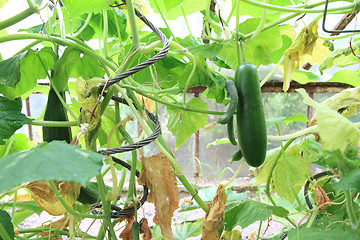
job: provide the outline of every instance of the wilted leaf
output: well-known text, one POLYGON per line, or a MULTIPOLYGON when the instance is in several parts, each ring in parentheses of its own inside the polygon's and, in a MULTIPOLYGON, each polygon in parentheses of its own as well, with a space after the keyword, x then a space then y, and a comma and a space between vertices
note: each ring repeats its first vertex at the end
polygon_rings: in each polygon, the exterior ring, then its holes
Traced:
POLYGON ((142 168, 141 173, 138 180, 139 184, 143 185, 147 184, 150 190, 148 201, 155 204, 155 213, 154 222, 159 225, 161 229, 162 235, 170 239, 174 239, 171 227, 171 220, 173 213, 179 206, 179 191, 177 186, 177 182, 175 176, 171 172, 172 167, 169 160, 163 153, 161 153, 149 157, 145 157, 142 161, 142 168))
POLYGON ((127 223, 125 227, 122 232, 121 232, 119 236, 121 239, 128 240, 132 240, 132 226, 135 221, 134 217, 134 213, 123 218, 122 219, 120 222, 124 220, 125 218, 127 221, 127 223))
POLYGON ((224 231, 223 236, 222 234, 221 240, 242 240, 242 236, 240 231, 238 229, 234 229, 231 231, 224 231))
POLYGON ((343 116, 339 114, 335 111, 316 102, 308 96, 304 89, 296 89, 304 98, 304 102, 309 105, 314 107, 317 112, 317 124, 319 128, 319 133, 322 143, 323 143, 322 148, 328 150, 333 150, 340 149, 341 151, 345 150, 346 146, 349 144, 358 144, 360 137, 360 131, 353 123, 343 116))
MULTIPOLYGON (((47 225, 43 226, 40 227, 45 228, 54 229, 58 228, 61 231, 66 230, 66 231, 68 230, 69 222, 67 219, 67 217, 64 217, 60 219, 47 225)), ((40 232, 39 235, 43 237, 45 236, 49 236, 49 232, 40 232)), ((55 237, 51 237, 53 238, 49 238, 49 240, 58 240, 59 238, 55 237)), ((60 235, 60 239, 61 239, 61 235, 60 235)))
POLYGON ((142 233, 143 239, 144 240, 151 240, 152 238, 152 233, 148 225, 148 222, 146 218, 142 218, 139 223, 139 230, 141 235, 142 233))
POLYGON ((331 205, 332 204, 326 204, 324 203, 330 202, 331 202, 330 198, 328 197, 326 193, 319 185, 315 186, 315 202, 317 206, 322 206, 319 209, 319 211, 321 211, 325 209, 326 205, 331 205))
POLYGON ((312 52, 318 37, 318 33, 317 30, 318 26, 317 22, 312 21, 309 25, 304 27, 294 41, 290 47, 285 51, 284 55, 285 57, 283 62, 284 64, 284 80, 283 91, 287 91, 290 85, 290 77, 291 73, 297 69, 300 59, 300 57, 306 54, 312 54, 312 52))
MULTIPOLYGON (((26 185, 26 187, 30 192, 32 197, 40 207, 46 211, 50 214, 55 216, 63 214, 67 211, 63 206, 51 188, 48 181, 35 181, 37 182, 32 182, 26 185)), ((80 185, 72 182, 64 182, 54 181, 54 183, 57 188, 59 192, 63 197, 66 203, 71 207, 76 201, 79 195, 80 191, 80 185)))
POLYGON ((89 86, 87 82, 80 76, 77 80, 76 85, 78 100, 79 104, 81 105, 81 109, 79 119, 80 124, 89 124, 87 128, 86 127, 85 138, 86 148, 90 150, 96 148, 96 140, 98 136, 100 129, 101 125, 100 106, 98 105, 95 111, 93 111, 98 99, 97 91, 97 87, 89 86))
POLYGON ((227 199, 227 195, 225 191, 225 187, 224 186, 220 184, 217 190, 216 194, 213 199, 213 202, 209 204, 210 209, 209 213, 205 216, 205 219, 203 225, 202 237, 200 238, 203 240, 215 240, 219 239, 219 231, 222 227, 225 216, 224 209, 225 211, 225 204, 227 199))

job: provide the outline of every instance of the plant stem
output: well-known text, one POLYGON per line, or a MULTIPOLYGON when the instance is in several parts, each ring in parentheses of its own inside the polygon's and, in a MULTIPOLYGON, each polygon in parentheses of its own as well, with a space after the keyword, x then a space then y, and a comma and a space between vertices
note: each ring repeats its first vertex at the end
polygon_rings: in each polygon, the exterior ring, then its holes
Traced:
POLYGON ((4 155, 1 157, 6 157, 9 153, 13 144, 14 140, 16 135, 14 134, 10 137, 9 142, 6 148, 4 155))
POLYGON ((230 179, 224 186, 224 188, 225 188, 230 185, 233 180, 235 179, 242 169, 244 165, 245 161, 243 159, 242 161, 238 168, 231 178, 230 179))
MULTIPOLYGON (((265 9, 287 12, 300 13, 300 14, 305 13, 321 13, 325 10, 321 9, 314 9, 304 8, 284 7, 270 4, 252 0, 242 0, 242 1, 251 5, 265 9)), ((337 11, 346 10, 352 11, 356 6, 356 3, 353 3, 346 6, 334 8, 330 8, 329 7, 328 12, 333 12, 337 11)))
POLYGON ((35 11, 31 8, 30 7, 20 13, 8 19, 1 21, 0 22, 0 30, 4 29, 19 22, 33 14, 37 12, 37 10, 35 11))
POLYGON ((34 120, 32 119, 26 124, 31 125, 39 126, 52 127, 63 127, 78 126, 78 122, 76 121, 44 121, 34 120))
POLYGON ((171 30, 171 29, 166 20, 163 13, 162 12, 162 11, 159 6, 157 2, 157 0, 154 0, 155 5, 161 16, 161 17, 165 24, 167 28, 170 32, 170 33, 172 36, 174 41, 177 41, 175 36, 171 30))
POLYGON ((107 41, 108 37, 108 21, 107 10, 102 10, 103 20, 103 53, 105 58, 108 59, 109 59, 108 49, 108 45, 107 41))
POLYGON ((81 34, 83 30, 87 27, 91 19, 92 15, 92 13, 89 13, 84 23, 76 32, 69 35, 69 37, 76 37, 81 34))
POLYGON ((318 126, 316 125, 309 127, 291 134, 283 135, 279 136, 275 136, 269 135, 267 137, 268 140, 280 140, 278 141, 284 140, 288 140, 294 138, 295 138, 308 134, 314 133, 318 133, 318 126))
POLYGON ((184 8, 181 2, 180 5, 182 12, 186 25, 189 32, 189 35, 192 35, 189 25, 187 19, 184 8))
POLYGON ((132 45, 133 49, 138 49, 140 46, 140 40, 137 27, 136 18, 134 10, 133 1, 131 0, 126 0, 127 11, 128 13, 128 18, 130 25, 132 40, 132 45))
POLYGON ((352 224, 353 229, 354 228, 357 227, 358 221, 354 207, 353 202, 353 200, 351 196, 351 192, 349 191, 344 191, 346 200, 346 209, 352 224))
POLYGON ((14 34, 2 36, 0 38, 0 43, 9 41, 18 40, 31 39, 35 39, 44 41, 48 41, 59 44, 60 45, 73 47, 90 56, 97 60, 114 71, 117 69, 117 66, 108 60, 103 57, 99 56, 95 51, 89 48, 83 46, 75 42, 70 41, 67 39, 63 39, 59 37, 53 36, 49 36, 41 34, 33 33, 21 33, 17 34, 14 34))
MULTIPOLYGON (((250 39, 250 41, 254 40, 262 31, 263 28, 266 22, 267 9, 265 8, 263 8, 262 12, 262 16, 260 22, 250 39)), ((267 1, 267 0, 263 0, 263 1, 266 5, 267 1)))
MULTIPOLYGON (((98 174, 96 177, 97 182, 99 189, 100 196, 103 208, 103 214, 104 220, 100 228, 104 230, 108 228, 106 227, 110 227, 108 229, 112 238, 113 239, 117 239, 113 228, 110 216, 110 210, 111 212, 110 203, 111 202, 106 199, 107 194, 107 190, 101 174, 98 174)), ((97 238, 98 240, 102 240, 104 239, 103 236, 102 237, 99 230, 99 234, 97 238)))
POLYGON ((284 54, 272 69, 264 78, 260 83, 260 87, 262 87, 270 78, 278 68, 281 64, 284 58, 284 54))

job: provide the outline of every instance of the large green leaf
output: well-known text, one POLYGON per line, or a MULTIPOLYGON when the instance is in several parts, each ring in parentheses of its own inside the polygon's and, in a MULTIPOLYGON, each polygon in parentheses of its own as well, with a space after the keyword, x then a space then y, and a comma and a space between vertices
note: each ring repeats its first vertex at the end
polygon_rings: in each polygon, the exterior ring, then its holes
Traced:
POLYGON ((207 44, 203 44, 200 39, 196 38, 191 35, 189 35, 183 39, 178 39, 180 44, 184 47, 186 47, 192 54, 196 54, 199 53, 204 57, 210 59, 216 57, 222 48, 223 47, 221 44, 217 43, 207 44))
MULTIPOLYGON (((155 13, 159 13, 157 6, 157 4, 167 20, 174 20, 179 17, 183 15, 182 10, 180 4, 177 4, 177 6, 174 6, 175 2, 179 2, 179 0, 160 0, 156 0, 156 4, 154 0, 149 0, 151 6, 154 10, 155 13), (166 6, 169 6, 171 8, 168 10, 166 6), (166 5, 163 3, 166 1, 166 5), (169 11, 163 11, 165 10, 165 9, 169 11)), ((199 11, 205 9, 207 4, 207 0, 199 0, 195 1, 191 0, 183 0, 182 3, 181 3, 184 9, 185 15, 188 15, 199 11)))
POLYGON ((28 119, 25 115, 21 113, 22 104, 21 99, 12 100, 4 97, 0 96, 0 127, 1 125, 2 129, 0 132, 0 145, 4 144, 5 143, 2 139, 7 139, 11 137, 17 129, 21 128, 24 124, 28 123, 30 119, 28 119))
POLYGON ((360 238, 354 231, 332 230, 328 230, 325 228, 321 229, 315 228, 304 228, 300 229, 293 229, 289 231, 288 238, 290 240, 307 240, 311 239, 322 240, 335 240, 344 239, 359 240, 360 238))
POLYGON ((334 184, 334 187, 337 192, 343 191, 354 190, 357 192, 360 192, 360 169, 358 168, 357 168, 348 175, 342 178, 338 183, 334 184))
MULTIPOLYGON (((294 190, 296 195, 301 189, 308 175, 310 175, 309 168, 313 159, 311 155, 309 154, 302 156, 304 150, 299 143, 289 146, 284 153, 280 156, 272 175, 271 182, 273 189, 279 196, 291 202, 295 201, 294 190)), ((268 152, 266 158, 265 162, 262 166, 260 172, 256 178, 256 184, 266 183, 271 169, 278 155, 282 151, 279 147, 268 152)))
POLYGON ((80 147, 70 145, 65 142, 55 141, 47 144, 45 143, 38 145, 38 146, 27 151, 14 153, 5 157, 0 160, 0 164, 2 167, 0 170, 0 182, 3 182, 0 186, 0 192, 10 189, 22 183, 30 181, 45 180, 72 181, 84 184, 92 177, 100 173, 104 156, 96 153, 81 149, 80 147))
POLYGON ((194 64, 193 62, 188 62, 185 67, 184 71, 179 80, 179 88, 185 91, 185 87, 190 88, 190 87, 203 86, 209 86, 212 82, 211 78, 204 72, 209 72, 208 66, 201 54, 197 54, 195 55, 196 63, 196 68, 191 78, 190 77, 191 74, 193 70, 194 64))
POLYGON ((269 218, 273 214, 275 214, 282 217, 286 216, 289 212, 285 209, 281 207, 277 207, 256 201, 249 200, 244 202, 243 202, 230 208, 225 211, 225 230, 230 231, 237 225, 242 226, 240 227, 245 228, 251 224, 257 221, 264 221, 269 218))
MULTIPOLYGON (((198 113, 181 110, 175 108, 167 107, 168 112, 169 114, 169 118, 167 126, 172 133, 175 137, 175 151, 181 146, 182 146, 189 137, 198 130, 206 125, 207 125, 207 115, 205 114, 198 113)), ((190 108, 195 108, 201 110, 206 110, 207 104, 202 99, 198 98, 193 98, 185 105, 190 108)))
POLYGON ((291 73, 291 79, 295 81, 300 83, 301 84, 306 84, 310 82, 321 81, 323 81, 323 78, 320 76, 314 73, 314 72, 302 70, 299 69, 291 73))
POLYGON ((97 0, 88 1, 86 0, 65 0, 61 1, 63 2, 65 6, 69 11, 71 16, 74 17, 78 16, 84 13, 97 13, 101 11, 102 10, 110 10, 111 8, 108 3, 107 1, 97 0))
POLYGON ((20 70, 20 75, 18 75, 18 81, 15 87, 0 85, 0 92, 5 96, 13 99, 19 97, 23 94, 29 91, 35 87, 38 79, 46 79, 48 71, 53 69, 53 67, 56 57, 54 53, 51 48, 47 47, 42 49, 39 52, 29 49, 25 57, 19 60, 20 70))
POLYGON ((304 98, 304 103, 314 107, 317 112, 317 124, 319 128, 319 133, 322 143, 323 143, 322 148, 328 150, 333 150, 340 149, 341 151, 345 150, 346 146, 349 144, 358 144, 360 137, 360 132, 358 128, 349 120, 335 111, 312 100, 307 94, 304 89, 296 89, 304 98))
POLYGON ((1 237, 4 233, 5 234, 8 236, 6 237, 10 237, 10 239, 14 239, 15 235, 14 229, 12 224, 10 215, 5 211, 0 209, 0 236, 0 240, 6 239, 5 237, 3 238, 1 237))
POLYGON ((19 61, 25 57, 26 57, 26 53, 20 53, 0 62, 0 84, 3 85, 11 87, 15 87, 15 86, 20 80, 20 65, 19 61))
POLYGON ((356 87, 360 86, 360 72, 358 71, 346 70, 342 70, 333 74, 332 78, 330 79, 329 80, 329 81, 334 82, 338 82, 348 84, 353 86, 356 87))
MULTIPOLYGON (((260 33, 255 39, 246 41, 243 45, 244 47, 245 57, 247 62, 250 62, 257 66, 261 64, 266 65, 271 64, 273 61, 272 53, 277 50, 281 48, 283 44, 281 35, 280 31, 277 27, 273 27, 260 33)), ((225 43, 222 49, 219 53, 218 57, 222 59, 228 65, 235 70, 238 65, 236 41, 233 39, 230 41, 225 43)), ((247 20, 239 25, 239 31, 245 34, 251 33, 251 32, 256 30, 256 28, 260 21, 261 20, 252 18, 247 20)))
POLYGON ((202 219, 201 219, 194 222, 186 222, 172 225, 173 232, 175 240, 176 239, 187 239, 191 237, 195 237, 200 235, 202 232, 202 223, 203 223, 202 219))
POLYGON ((61 58, 55 63, 53 77, 53 83, 56 87, 59 92, 64 92, 67 88, 67 82, 69 78, 76 78, 80 76, 84 78, 85 80, 89 79, 93 77, 103 77, 104 73, 105 73, 103 69, 97 61, 93 58, 88 55, 84 54, 84 55, 79 51, 73 48, 67 48, 64 52, 61 58))

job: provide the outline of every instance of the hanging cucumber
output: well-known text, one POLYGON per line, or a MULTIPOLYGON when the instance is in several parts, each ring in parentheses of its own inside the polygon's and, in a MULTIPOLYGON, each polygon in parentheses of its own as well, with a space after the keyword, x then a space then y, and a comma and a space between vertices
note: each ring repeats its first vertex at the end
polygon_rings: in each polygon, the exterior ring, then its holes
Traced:
POLYGON ((239 65, 235 73, 235 84, 238 91, 239 102, 237 108, 237 123, 238 139, 241 151, 247 163, 253 167, 258 167, 265 161, 267 146, 267 136, 263 105, 257 70, 253 64, 244 62, 239 65))
POLYGON ((238 101, 238 94, 237 89, 233 80, 227 79, 225 83, 225 86, 228 93, 230 97, 230 101, 229 106, 226 112, 218 118, 217 122, 221 124, 227 124, 233 116, 237 107, 238 101))
MULTIPOLYGON (((44 117, 44 121, 68 121, 68 118, 66 110, 60 101, 56 93, 53 88, 50 88, 46 107, 44 117)), ((69 143, 70 143, 72 139, 71 128, 69 127, 43 127, 43 141, 50 142, 54 140, 64 140, 69 143)), ((65 92, 60 92, 61 97, 65 100, 65 92)))
POLYGON ((236 146, 238 144, 235 138, 234 133, 234 120, 233 116, 232 116, 227 124, 227 130, 228 136, 230 143, 236 146))

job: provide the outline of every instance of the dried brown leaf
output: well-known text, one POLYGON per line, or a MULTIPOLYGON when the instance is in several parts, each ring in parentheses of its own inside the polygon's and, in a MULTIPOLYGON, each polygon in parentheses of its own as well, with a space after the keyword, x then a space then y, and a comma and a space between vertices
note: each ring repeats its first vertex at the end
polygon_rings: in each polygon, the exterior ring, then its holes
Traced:
POLYGON ((201 239, 204 240, 219 240, 219 235, 218 233, 222 226, 225 215, 224 213, 225 205, 227 199, 227 195, 225 191, 225 187, 223 185, 219 185, 216 194, 213 199, 212 203, 209 204, 210 209, 209 213, 205 216, 205 219, 203 225, 202 235, 201 239))
MULTIPOLYGON (((63 214, 67 212, 59 200, 55 195, 48 182, 49 181, 37 181, 29 183, 25 187, 30 191, 32 198, 36 201, 37 205, 46 211, 50 214, 55 216, 63 214)), ((57 188, 67 204, 71 207, 75 202, 79 195, 81 186, 78 183, 59 181, 54 181, 54 183, 57 188)))
POLYGON ((121 232, 119 236, 121 239, 128 240, 132 240, 132 226, 135 221, 134 219, 134 215, 131 216, 133 217, 128 217, 126 218, 128 222, 127 223, 123 231, 121 232))
POLYGON ((155 204, 155 213, 154 222, 159 225, 161 229, 162 235, 170 239, 174 239, 171 227, 171 220, 173 213, 179 206, 179 192, 175 176, 171 172, 172 167, 169 160, 163 153, 159 153, 159 154, 144 158, 142 162, 142 170, 138 180, 139 184, 144 185, 145 181, 150 190, 148 201, 155 204))
POLYGON ((326 205, 330 205, 332 204, 328 204, 322 205, 325 203, 330 202, 331 202, 330 198, 329 198, 324 190, 319 186, 315 186, 315 202, 317 206, 323 205, 318 209, 320 210, 318 211, 323 211, 325 209, 326 205))
MULTIPOLYGON (((46 228, 53 229, 58 228, 60 230, 68 230, 69 222, 70 221, 65 221, 68 219, 65 217, 62 218, 45 226, 42 226, 42 228, 46 228)), ((45 236, 49 236, 49 232, 42 232, 38 234, 43 237, 45 236)), ((61 240, 61 235, 60 238, 54 237, 48 239, 52 240, 56 240, 60 239, 61 240)))
POLYGON ((142 235, 143 233, 143 240, 151 240, 152 238, 152 233, 148 225, 148 222, 146 218, 142 218, 139 223, 139 230, 142 235))

